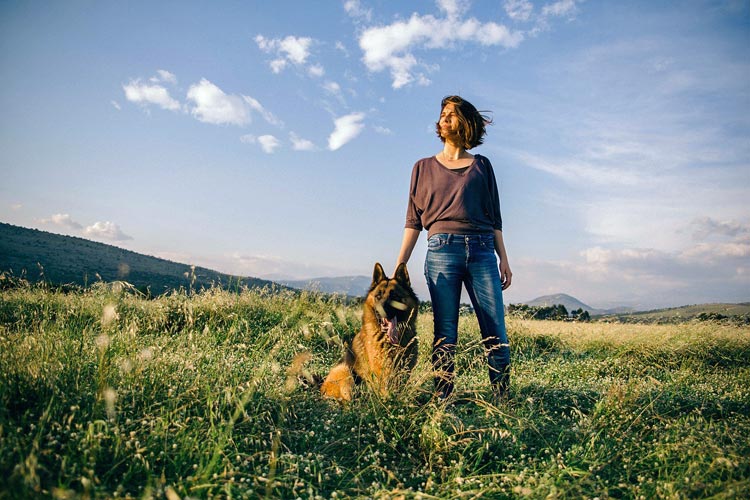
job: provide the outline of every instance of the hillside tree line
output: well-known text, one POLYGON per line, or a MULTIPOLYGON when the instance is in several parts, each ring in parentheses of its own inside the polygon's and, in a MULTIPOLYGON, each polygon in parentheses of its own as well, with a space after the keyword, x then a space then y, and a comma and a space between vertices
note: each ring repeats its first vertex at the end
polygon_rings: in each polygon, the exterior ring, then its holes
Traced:
POLYGON ((566 307, 562 304, 557 304, 549 306, 532 306, 525 304, 509 304, 507 310, 509 315, 530 319, 547 320, 555 320, 564 321, 568 320, 579 321, 590 321, 590 313, 581 308, 568 312, 566 307))

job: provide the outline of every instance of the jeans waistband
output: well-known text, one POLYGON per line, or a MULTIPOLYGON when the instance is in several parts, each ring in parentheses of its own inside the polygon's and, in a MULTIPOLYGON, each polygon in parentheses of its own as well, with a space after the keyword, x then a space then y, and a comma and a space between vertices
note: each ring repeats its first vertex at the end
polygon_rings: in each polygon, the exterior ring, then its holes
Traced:
POLYGON ((432 235, 429 239, 437 238, 443 240, 448 244, 460 242, 464 243, 481 242, 494 241, 494 234, 458 234, 438 233, 432 235))

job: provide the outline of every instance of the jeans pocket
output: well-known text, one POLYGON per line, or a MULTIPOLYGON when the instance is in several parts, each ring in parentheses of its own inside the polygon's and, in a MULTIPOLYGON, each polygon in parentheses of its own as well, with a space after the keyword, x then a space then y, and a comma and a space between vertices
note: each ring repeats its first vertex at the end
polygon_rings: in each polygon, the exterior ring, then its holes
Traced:
POLYGON ((491 251, 494 251, 494 235, 484 235, 480 237, 480 244, 482 247, 487 249, 491 251))
POLYGON ((432 235, 428 240, 428 251, 435 251, 439 250, 445 246, 447 242, 447 238, 443 235, 432 235))

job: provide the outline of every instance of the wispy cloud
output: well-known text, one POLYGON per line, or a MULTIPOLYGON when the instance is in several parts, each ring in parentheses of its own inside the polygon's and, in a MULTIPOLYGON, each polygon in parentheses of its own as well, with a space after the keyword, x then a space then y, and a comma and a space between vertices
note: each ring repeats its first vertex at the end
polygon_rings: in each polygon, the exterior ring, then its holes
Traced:
POLYGON ((177 85, 177 77, 172 73, 166 70, 159 69, 156 76, 150 78, 150 81, 154 83, 169 83, 173 85, 177 85))
POLYGON ((437 4, 439 9, 445 13, 449 19, 453 19, 457 18, 465 13, 469 6, 469 0, 437 0, 437 4))
POLYGON ((325 74, 325 70, 323 66, 319 64, 313 64, 308 67, 308 73, 310 76, 317 77, 321 77, 325 74))
POLYGON ((250 107, 250 108, 258 113, 269 123, 276 126, 283 127, 283 121, 279 119, 272 113, 264 108, 261 103, 257 100, 251 97, 242 95, 243 99, 250 107))
POLYGON ((117 224, 109 221, 105 221, 101 222, 97 222, 92 225, 88 226, 84 229, 84 234, 90 237, 114 241, 121 241, 132 240, 132 237, 124 233, 117 224))
POLYGON ((384 135, 391 135, 393 134, 392 130, 386 127, 377 125, 372 128, 378 133, 384 135))
POLYGON ((506 26, 491 22, 481 22, 474 18, 462 19, 465 8, 464 2, 443 0, 438 2, 439 7, 447 17, 438 18, 431 15, 422 15, 415 13, 407 20, 398 20, 389 25, 373 27, 364 30, 359 38, 359 44, 364 54, 363 61, 369 70, 375 72, 390 70, 393 88, 397 89, 414 82, 425 84, 429 82, 425 74, 415 69, 420 67, 427 68, 426 64, 420 62, 414 54, 416 50, 449 49, 460 43, 472 43, 487 47, 498 46, 505 48, 513 48, 518 46, 524 38, 523 33, 510 31, 506 26))
POLYGON ((577 9, 575 0, 562 0, 546 5, 542 8, 542 16, 554 16, 556 17, 571 16, 576 13, 577 9))
POLYGON ((361 22, 365 22, 369 23, 371 21, 373 13, 372 9, 364 7, 363 6, 360 0, 345 0, 343 4, 344 9, 349 16, 356 21, 361 22))
POLYGON ((518 21, 528 21, 531 16, 533 9, 533 4, 528 0, 506 0, 503 5, 507 15, 512 19, 518 21))
POLYGON ((363 121, 365 116, 364 113, 356 112, 338 118, 334 120, 334 130, 330 135, 328 140, 329 150, 335 151, 359 135, 364 127, 363 121))
POLYGON ((295 151, 314 151, 318 149, 313 142, 307 139, 301 138, 296 134, 292 132, 289 137, 295 151))
POLYGON ((322 86, 324 90, 325 90, 331 94, 338 96, 341 94, 341 87, 337 82, 333 81, 326 81, 322 86))

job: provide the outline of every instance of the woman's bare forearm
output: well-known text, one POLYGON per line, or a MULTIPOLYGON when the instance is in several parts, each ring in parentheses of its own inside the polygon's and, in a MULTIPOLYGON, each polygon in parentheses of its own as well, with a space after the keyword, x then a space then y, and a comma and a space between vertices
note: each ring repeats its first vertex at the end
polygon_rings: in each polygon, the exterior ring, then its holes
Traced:
POLYGON ((410 258, 417 241, 419 237, 420 231, 410 228, 405 228, 404 230, 401 247, 397 259, 396 266, 402 263, 406 264, 410 258))

